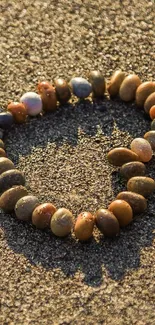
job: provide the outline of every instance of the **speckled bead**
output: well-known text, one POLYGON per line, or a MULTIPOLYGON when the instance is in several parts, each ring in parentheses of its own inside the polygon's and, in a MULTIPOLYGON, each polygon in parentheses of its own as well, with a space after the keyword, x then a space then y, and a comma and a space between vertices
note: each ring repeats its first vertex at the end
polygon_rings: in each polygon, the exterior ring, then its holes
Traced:
POLYGON ((69 235, 73 227, 73 216, 71 212, 67 209, 63 208, 59 208, 54 214, 51 219, 50 226, 51 229, 54 234, 59 237, 63 237, 69 235))
POLYGON ((8 170, 4 172, 0 175, 0 193, 1 193, 12 187, 16 185, 24 185, 25 183, 25 178, 22 172, 18 170, 14 169, 12 170, 8 170))
POLYGON ((68 84, 64 79, 60 78, 54 81, 54 82, 56 93, 57 98, 60 103, 63 104, 67 103, 71 97, 71 92, 68 84))
POLYGON ((105 93, 106 85, 105 79, 101 72, 97 71, 93 71, 91 72, 90 72, 89 76, 89 80, 92 86, 93 96, 96 97, 103 97, 105 93))
POLYGON ((85 79, 81 77, 76 77, 71 79, 69 84, 72 90, 73 94, 77 97, 82 99, 87 98, 90 94, 92 90, 92 87, 90 83, 85 79))
POLYGON ((9 112, 3 112, 1 113, 0 114, 0 128, 4 129, 8 129, 13 124, 14 120, 13 115, 9 112))
POLYGON ((39 205, 39 201, 38 198, 32 195, 28 195, 23 197, 18 200, 15 206, 15 212, 16 216, 19 220, 26 221, 30 221, 32 217, 32 214, 35 208, 39 205))
POLYGON ((27 112, 27 114, 31 116, 35 116, 41 113, 42 109, 42 101, 40 95, 36 94, 38 93, 32 92, 28 92, 26 93, 20 98, 20 102, 24 104, 26 108, 27 112))
POLYGON ((152 149, 150 143, 146 140, 142 138, 135 138, 131 143, 131 150, 138 155, 140 161, 145 162, 147 162, 151 160, 152 156, 152 149))
POLYGON ((55 88, 48 82, 40 82, 38 85, 38 91, 41 97, 42 102, 43 106, 43 110, 46 112, 50 112, 54 111, 57 107, 57 100, 55 88))
POLYGON ((50 222, 53 215, 56 211, 56 207, 51 203, 44 203, 36 207, 32 214, 32 222, 37 228, 42 229, 43 229, 50 226, 50 222))
POLYGON ((7 107, 7 110, 11 113, 12 113, 13 116, 16 123, 24 123, 26 120, 27 114, 27 110, 25 106, 24 105, 24 104, 16 102, 14 102, 10 103, 7 107))
POLYGON ((86 241, 92 237, 93 230, 95 222, 95 219, 93 215, 89 212, 83 212, 78 215, 78 216, 75 224, 74 231, 76 238, 80 240, 81 241, 86 241))

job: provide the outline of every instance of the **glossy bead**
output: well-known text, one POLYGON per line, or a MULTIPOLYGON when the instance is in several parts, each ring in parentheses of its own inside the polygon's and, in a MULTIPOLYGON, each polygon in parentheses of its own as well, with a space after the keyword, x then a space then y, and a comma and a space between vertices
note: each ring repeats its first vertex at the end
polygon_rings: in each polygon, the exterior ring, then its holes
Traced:
POLYGON ((38 198, 32 195, 26 195, 18 200, 15 206, 15 212, 16 216, 19 220, 26 221, 30 221, 32 217, 32 214, 35 208, 40 204, 38 198))
POLYGON ((151 123, 151 130, 155 130, 155 118, 151 123))
POLYGON ((27 189, 25 187, 21 186, 16 186, 14 187, 13 187, 4 192, 0 197, 0 208, 7 212, 9 212, 13 211, 18 200, 22 198, 23 196, 27 195, 27 189))
POLYGON ((7 110, 13 115, 14 119, 17 123, 24 123, 26 121, 27 113, 26 106, 25 108, 24 104, 16 102, 13 102, 8 105, 7 110))
POLYGON ((145 197, 148 197, 155 189, 155 182, 152 178, 148 177, 141 176, 138 176, 130 178, 127 184, 127 190, 133 192, 140 194, 145 197))
POLYGON ((12 161, 7 158, 3 157, 0 157, 0 174, 1 174, 8 170, 12 170, 16 168, 15 167, 12 161))
POLYGON ((134 161, 139 160, 138 155, 132 151, 128 149, 123 147, 118 147, 120 148, 115 148, 111 150, 110 151, 107 156, 109 163, 110 163, 117 166, 121 166, 125 163, 132 161, 134 161))
POLYGON ((51 86, 48 88, 43 90, 41 94, 41 97, 43 105, 43 110, 46 112, 50 112, 54 111, 57 107, 57 99, 55 90, 53 86, 51 86))
POLYGON ((93 230, 95 222, 95 219, 93 215, 89 212, 83 212, 78 215, 75 225, 74 230, 74 231, 76 238, 82 241, 86 241, 92 237, 93 230))
POLYGON ((71 92, 68 84, 64 79, 60 78, 56 80, 55 80, 54 84, 55 86, 56 94, 58 101, 62 104, 64 104, 68 102, 71 97, 71 92))
POLYGON ((149 114, 151 119, 154 120, 155 118, 155 105, 153 105, 150 109, 149 114))
POLYGON ((147 202, 144 196, 140 195, 140 194, 128 191, 123 191, 125 192, 121 192, 117 195, 117 199, 123 200, 127 202, 131 207, 133 211, 134 214, 140 214, 144 212, 147 208, 147 202))
POLYGON ((46 90, 52 86, 52 84, 46 81, 42 81, 41 83, 40 81, 37 87, 38 92, 40 95, 46 90))
POLYGON ((73 94, 77 97, 82 99, 83 98, 87 98, 90 94, 92 90, 92 87, 90 83, 85 79, 81 77, 76 77, 71 79, 69 84, 72 90, 73 94))
POLYGON ((130 179, 131 177, 138 176, 144 176, 146 171, 146 169, 145 165, 141 162, 137 161, 132 161, 134 162, 130 162, 123 165, 122 166, 120 169, 120 172, 123 177, 127 179, 130 179))
POLYGON ((9 112, 2 112, 4 113, 0 113, 0 128, 4 129, 8 129, 13 124, 14 120, 13 115, 9 112))
POLYGON ((6 153, 4 149, 0 148, 0 157, 6 157, 6 153))
POLYGON ((16 169, 12 169, 14 170, 8 170, 4 172, 0 175, 0 193, 4 192, 5 191, 13 186, 18 185, 23 185, 25 184, 25 180, 24 176, 22 172, 16 169))
POLYGON ((149 95, 146 99, 145 103, 144 104, 144 109, 147 114, 151 113, 150 112, 151 107, 154 106, 155 106, 155 89, 154 92, 149 95))
POLYGON ((26 108, 27 112, 27 114, 31 116, 35 116, 41 113, 42 109, 42 101, 40 95, 36 94, 38 93, 32 92, 28 92, 26 93, 20 98, 20 102, 23 103, 26 108))
POLYGON ((119 95, 122 100, 126 102, 127 102, 131 101, 135 99, 136 90, 141 83, 141 81, 139 77, 135 74, 131 74, 126 77, 125 78, 122 83, 119 90, 119 95))
POLYGON ((133 218, 133 214, 131 206, 125 201, 123 200, 115 200, 109 205, 108 210, 112 212, 114 214, 118 221, 120 226, 122 227, 126 226, 131 222, 133 218))
POLYGON ((96 224, 98 228, 105 236, 109 237, 113 237, 119 234, 120 230, 119 223, 117 219, 112 212, 107 209, 100 209, 96 212, 95 217, 96 224))
POLYGON ((147 162, 151 160, 152 156, 152 149, 150 143, 146 140, 142 138, 135 138, 131 143, 131 150, 137 154, 139 158, 139 160, 143 162, 147 162))
POLYGON ((97 71, 91 71, 89 75, 89 80, 92 86, 92 90, 94 98, 95 97, 103 97, 105 92, 106 84, 105 79, 101 72, 97 71))
POLYGON ((0 148, 4 149, 5 147, 4 143, 0 138, 0 148))
POLYGON ((116 96, 119 94, 119 90, 122 83, 125 77, 125 73, 120 70, 116 70, 118 71, 115 71, 111 78, 111 79, 107 87, 108 92, 111 97, 116 96))
POLYGON ((155 92, 155 82, 150 81, 142 83, 137 89, 136 92, 136 102, 137 106, 142 107, 143 107, 146 100, 151 93, 155 92))
POLYGON ((63 208, 59 208, 54 214, 51 219, 51 221, 50 226, 52 231, 56 236, 61 237, 67 236, 71 231, 72 230, 74 221, 72 213, 67 209, 63 208))
POLYGON ((144 139, 148 141, 150 143, 152 150, 155 150, 155 131, 149 131, 144 134, 144 139))
POLYGON ((32 222, 37 228, 42 229, 43 229, 50 226, 50 222, 53 215, 56 211, 56 207, 53 204, 49 203, 45 203, 36 207, 32 214, 32 222))

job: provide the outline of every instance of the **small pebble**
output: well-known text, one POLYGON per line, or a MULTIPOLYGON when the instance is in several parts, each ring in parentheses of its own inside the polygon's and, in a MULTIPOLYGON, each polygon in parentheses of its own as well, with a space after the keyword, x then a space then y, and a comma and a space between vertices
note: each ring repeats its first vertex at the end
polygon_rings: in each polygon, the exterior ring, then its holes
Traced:
POLYGON ((145 133, 144 138, 146 140, 150 143, 152 150, 155 150, 155 131, 147 131, 149 132, 145 133))
POLYGON ((38 86, 38 90, 40 94, 42 101, 43 106, 43 110, 46 112, 50 112, 54 111, 57 107, 57 100, 55 88, 49 83, 47 82, 40 82, 38 86))
POLYGON ((133 214, 131 206, 125 201, 123 200, 115 200, 109 205, 108 210, 112 212, 114 214, 118 221, 121 228, 122 227, 126 226, 131 222, 133 218, 133 214))
POLYGON ((24 104, 16 102, 13 102, 8 105, 7 110, 13 115, 15 122, 20 123, 24 123, 26 121, 27 115, 27 111, 24 105, 24 104))
POLYGON ((137 106, 142 107, 143 107, 146 100, 151 93, 155 92, 155 82, 150 81, 142 83, 137 89, 136 92, 136 102, 137 106))
POLYGON ((54 84, 55 86, 56 94, 58 101, 62 104, 64 104, 68 102, 71 97, 71 92, 68 84, 64 79, 60 78, 56 80, 55 80, 54 84))
POLYGON ((100 209, 96 212, 95 217, 96 225, 101 232, 107 237, 113 237, 119 234, 120 230, 119 223, 117 219, 113 213, 107 209, 100 209))
POLYGON ((93 215, 89 212, 83 212, 78 215, 78 216, 75 224, 74 231, 76 238, 82 241, 86 241, 92 237, 94 225, 95 223, 95 219, 93 215))
POLYGON ((121 192, 117 195, 117 199, 123 200, 127 202, 131 207, 133 211, 134 214, 140 214, 144 212, 147 208, 147 203, 146 199, 141 195, 133 192, 127 191, 123 191, 125 192, 121 192))
POLYGON ((4 113, 0 113, 0 128, 4 129, 8 129, 13 124, 14 120, 13 115, 9 112, 2 112, 4 113))
POLYGON ((6 157, 6 153, 4 149, 0 148, 0 157, 6 157))
POLYGON ((14 187, 13 187, 4 192, 0 197, 0 208, 6 212, 10 212, 13 211, 18 200, 27 195, 27 189, 25 187, 21 186, 16 186, 14 187))
POLYGON ((20 102, 23 103, 26 108, 27 112, 27 114, 31 116, 35 116, 41 113, 42 109, 42 101, 40 95, 36 94, 38 93, 32 92, 28 92, 26 93, 20 98, 20 102))
POLYGON ((77 97, 82 99, 87 98, 90 94, 92 90, 92 87, 90 83, 85 79, 81 77, 75 77, 70 80, 69 86, 71 87, 73 94, 77 97))
POLYGON ((5 147, 4 143, 0 138, 0 148, 4 149, 5 147))
POLYGON ((5 172, 9 170, 11 170, 15 169, 15 167, 12 161, 7 158, 3 157, 0 157, 0 175, 5 172))
POLYGON ((144 109, 147 114, 149 114, 150 110, 153 105, 155 105, 155 89, 154 92, 149 95, 146 100, 144 104, 144 109))
POLYGON ((146 169, 145 165, 141 162, 137 161, 132 161, 134 162, 130 162, 123 165, 122 166, 120 169, 120 173, 124 178, 129 179, 132 177, 137 176, 144 176, 146 171, 146 169))
POLYGON ((155 118, 155 105, 153 105, 150 109, 149 114, 151 119, 154 120, 155 118))
POLYGON ((135 138, 131 143, 131 150, 137 154, 139 158, 139 160, 143 162, 147 162, 151 160, 152 156, 152 149, 150 143, 146 140, 142 138, 135 138))
POLYGON ((4 192, 5 191, 13 186, 18 185, 24 185, 25 183, 25 178, 22 172, 18 170, 14 169, 10 170, 8 170, 4 172, 0 175, 0 193, 4 192))
POLYGON ((139 158, 137 154, 132 151, 128 149, 123 147, 118 147, 120 148, 115 148, 110 151, 107 156, 109 163, 110 163, 117 166, 121 166, 126 163, 131 161, 135 161, 139 160, 139 158))
POLYGON ((32 195, 28 195, 23 197, 18 200, 15 206, 15 212, 16 216, 19 220, 26 221, 30 221, 32 217, 32 214, 35 208, 40 204, 38 198, 32 195))
POLYGON ((122 83, 125 77, 125 73, 120 70, 116 70, 118 71, 115 71, 107 87, 107 89, 111 97, 116 96, 119 94, 119 90, 122 83))
POLYGON ((155 130, 155 118, 151 123, 151 130, 155 130))
POLYGON ((155 182, 152 178, 148 177, 140 176, 136 176, 131 178, 130 178, 127 184, 127 190, 133 192, 140 194, 145 197, 148 197, 155 189, 155 182))
POLYGON ((71 231, 73 227, 74 223, 74 221, 72 213, 67 209, 63 208, 59 208, 54 214, 51 219, 51 221, 50 226, 52 231, 56 236, 61 237, 67 236, 71 231))
POLYGON ((106 84, 105 79, 101 72, 97 71, 93 71, 91 72, 90 72, 89 76, 89 80, 92 86, 92 90, 94 98, 95 97, 103 97, 105 93, 106 88, 106 84))
POLYGON ((36 207, 32 214, 32 222, 37 228, 42 229, 43 229, 50 226, 50 222, 53 215, 56 211, 56 207, 53 204, 49 203, 44 203, 36 207))
POLYGON ((141 81, 139 77, 135 74, 131 74, 126 77, 125 78, 122 83, 119 90, 119 95, 122 100, 126 102, 127 102, 131 101, 135 99, 136 90, 141 83, 141 81))

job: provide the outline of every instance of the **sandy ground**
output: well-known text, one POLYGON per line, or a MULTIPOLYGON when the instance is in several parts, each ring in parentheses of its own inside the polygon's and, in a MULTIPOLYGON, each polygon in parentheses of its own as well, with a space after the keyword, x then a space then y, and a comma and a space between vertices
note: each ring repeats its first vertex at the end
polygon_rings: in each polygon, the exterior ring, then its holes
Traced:
MULTIPOLYGON (((155 267, 154 263, 155 255, 153 243, 155 226, 154 207, 155 194, 149 198, 147 212, 134 220, 132 224, 122 231, 119 238, 112 240, 105 239, 95 230, 94 238, 88 243, 80 244, 73 235, 63 240, 55 238, 50 232, 37 231, 32 225, 18 222, 13 215, 0 214, 0 272, 1 303, 0 324, 7 325, 33 324, 64 325, 90 325, 94 324, 121 325, 127 324, 148 325, 155 323, 155 288, 154 281, 155 267)), ((87 77, 89 70, 100 69, 107 79, 115 69, 120 68, 128 72, 135 72, 145 81, 155 79, 155 26, 154 22, 155 12, 154 1, 140 1, 45 0, 23 1, 0 0, 0 64, 1 68, 0 79, 0 92, 1 108, 5 110, 8 100, 18 100, 25 91, 34 91, 38 80, 52 80, 57 77, 63 77, 68 80, 73 76, 82 76, 87 77)), ((80 103, 74 97, 70 104, 61 107, 53 114, 31 119, 26 125, 12 128, 5 136, 5 140, 8 156, 25 174, 29 192, 38 196, 41 202, 53 202, 58 208, 63 206, 72 210, 75 218, 80 211, 87 210, 93 212, 100 207, 106 207, 126 185, 119 175, 118 170, 107 163, 107 153, 111 147, 122 145, 128 146, 134 137, 143 135, 150 127, 150 120, 133 103, 125 105, 118 99, 112 102, 105 98, 103 101, 92 103, 91 98, 80 103)), ((147 166, 147 174, 155 178, 155 157, 147 166)))

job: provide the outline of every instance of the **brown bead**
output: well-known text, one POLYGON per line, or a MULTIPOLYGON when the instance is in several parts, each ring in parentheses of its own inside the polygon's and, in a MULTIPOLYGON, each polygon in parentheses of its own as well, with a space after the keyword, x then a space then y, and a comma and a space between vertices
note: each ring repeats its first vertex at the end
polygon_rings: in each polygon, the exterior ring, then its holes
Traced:
POLYGON ((12 161, 5 157, 0 157, 0 175, 4 172, 8 171, 6 170, 11 170, 15 169, 15 167, 12 161))
POLYGON ((51 221, 50 226, 52 231, 56 236, 61 237, 67 236, 71 231, 72 230, 74 221, 72 213, 67 209, 63 208, 59 208, 54 214, 51 219, 51 221))
POLYGON ((140 194, 145 197, 148 197, 155 189, 155 182, 152 178, 148 177, 140 176, 136 176, 131 178, 130 178, 127 184, 127 190, 133 192, 140 194))
POLYGON ((55 90, 53 86, 51 86, 48 88, 43 90, 41 94, 40 95, 42 100, 43 106, 43 110, 47 112, 49 112, 54 111, 57 107, 57 99, 55 90))
POLYGON ((140 214, 144 212, 146 210, 147 206, 147 202, 145 198, 141 195, 140 194, 128 191, 123 191, 125 192, 121 192, 117 195, 117 199, 123 200, 127 202, 131 207, 133 211, 134 214, 140 214))
POLYGON ((109 237, 113 237, 119 234, 120 229, 118 220, 117 219, 112 212, 107 209, 100 209, 96 212, 95 217, 96 224, 98 228, 105 236, 109 237))
POLYGON ((136 161, 140 159, 139 158, 137 154, 132 151, 128 149, 123 147, 118 147, 120 148, 115 148, 110 151, 107 156, 109 163, 110 163, 117 166, 121 166, 125 163, 132 161, 136 161))
POLYGON ((25 187, 21 186, 14 186, 3 193, 0 197, 0 208, 7 212, 9 212, 13 211, 18 200, 23 197, 27 195, 27 189, 25 187))
POLYGON ((115 200, 109 205, 108 210, 112 212, 114 214, 118 221, 120 226, 122 227, 126 226, 131 222, 133 218, 133 214, 131 206, 125 201, 123 200, 115 200))
POLYGON ((4 172, 0 175, 0 191, 1 193, 12 187, 16 185, 24 185, 25 183, 25 179, 24 174, 20 171, 16 169, 11 169, 4 172))
POLYGON ((0 157, 6 157, 7 156, 5 150, 1 148, 0 149, 0 157))
POLYGON ((112 76, 107 88, 108 92, 109 92, 110 96, 117 96, 119 92, 120 87, 125 77, 125 73, 120 70, 118 70, 114 72, 113 76, 112 76))
MULTIPOLYGON (((149 114, 150 110, 153 105, 155 105, 155 89, 154 92, 149 95, 146 99, 145 103, 144 104, 144 109, 147 114, 149 114)), ((154 119, 154 118, 155 117, 151 118, 154 119)))
POLYGON ((141 83, 141 81, 139 77, 135 74, 130 74, 124 79, 120 87, 119 91, 119 95, 122 100, 126 102, 131 101, 135 99, 136 90, 141 83))
POLYGON ((95 222, 95 219, 93 215, 89 212, 83 212, 78 215, 75 225, 74 230, 74 231, 76 238, 82 241, 87 241, 92 235, 95 222))
POLYGON ((46 90, 52 86, 52 84, 46 81, 42 81, 41 83, 40 81, 37 87, 38 92, 40 95, 46 90))
POLYGON ((122 166, 120 169, 120 172, 123 177, 127 179, 130 179, 131 177, 138 176, 144 176, 146 171, 146 169, 145 165, 141 162, 137 161, 132 161, 134 162, 130 162, 123 165, 122 166))
POLYGON ((137 89, 136 92, 136 102, 137 106, 142 107, 143 107, 145 102, 147 98, 151 93, 155 92, 155 82, 150 81, 142 83, 137 89))
POLYGON ((49 203, 45 203, 36 207, 32 214, 32 222, 37 228, 42 229, 43 229, 50 226, 50 222, 53 215, 56 211, 56 207, 53 204, 49 203))
POLYGON ((146 140, 142 138, 135 138, 131 143, 131 150, 138 155, 140 161, 145 162, 147 162, 151 160, 152 156, 152 149, 150 143, 146 140))
POLYGON ((149 113, 150 117, 153 121, 155 118, 155 105, 154 105, 150 108, 149 113))
POLYGON ((23 103, 13 102, 8 105, 7 110, 13 115, 14 119, 17 123, 24 123, 26 121, 27 115, 27 110, 24 104, 23 103))
POLYGON ((63 104, 67 103, 71 97, 71 92, 67 82, 64 79, 60 78, 54 81, 56 93, 57 98, 60 103, 63 104))
POLYGON ((146 140, 150 143, 152 150, 155 150, 155 131, 151 130, 153 131, 149 131, 145 133, 144 138, 146 140))
POLYGON ((101 72, 97 71, 94 71, 90 72, 89 76, 89 80, 92 85, 93 96, 96 97, 103 97, 105 92, 106 86, 105 78, 104 77, 101 72))
POLYGON ((19 220, 26 221, 30 221, 32 218, 32 214, 35 209, 38 205, 40 205, 38 198, 32 195, 27 195, 18 200, 15 207, 15 212, 16 216, 19 220))

